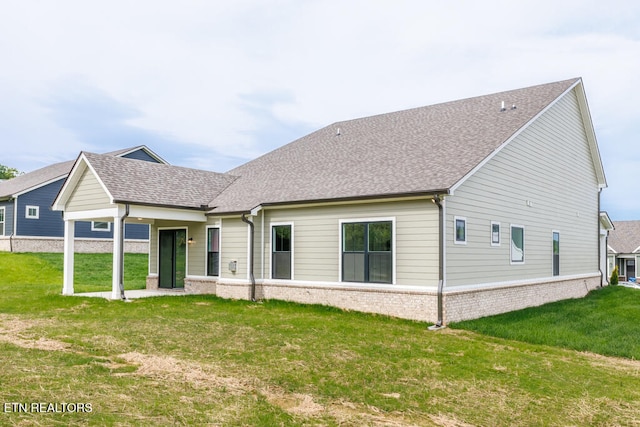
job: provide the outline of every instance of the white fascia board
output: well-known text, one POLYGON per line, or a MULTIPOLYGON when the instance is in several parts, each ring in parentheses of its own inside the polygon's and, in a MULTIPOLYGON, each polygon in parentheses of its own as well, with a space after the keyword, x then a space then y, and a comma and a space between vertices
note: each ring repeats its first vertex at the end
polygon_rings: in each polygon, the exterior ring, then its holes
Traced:
POLYGON ((576 95, 580 109, 581 116, 583 120, 583 124, 585 129, 592 159, 594 163, 594 167, 598 181, 598 186, 600 189, 608 187, 603 165, 598 146, 595 132, 583 84, 580 78, 576 85, 573 85, 572 88, 577 86, 576 95))
POLYGON ((129 218, 137 218, 157 220, 171 220, 178 221, 201 222, 207 222, 206 211, 177 209, 159 207, 135 205, 131 204, 130 209, 129 218))
MULTIPOLYGON (((497 148, 457 182, 451 188, 449 193, 453 195, 458 188, 469 178, 472 176, 487 163, 497 155, 500 151, 514 140, 526 129, 550 109, 561 99, 568 93, 574 89, 577 85, 581 84, 581 79, 578 80, 537 114, 519 129, 510 137, 497 148)), ((587 135, 589 132, 587 129, 587 135)), ((591 125, 591 130, 593 129, 591 125)))
POLYGON ((113 197, 107 189, 106 187, 83 153, 81 153, 68 176, 52 206, 52 210, 59 211, 64 211, 66 203, 78 184, 85 170, 89 168, 98 181, 101 187, 109 197, 111 203, 113 203, 113 197))
POLYGON ((640 252, 640 246, 636 248, 632 253, 633 253, 635 254, 640 252))
POLYGON ((108 208, 92 210, 70 212, 66 211, 64 213, 64 220, 99 220, 112 221, 114 217, 120 217, 120 211, 119 206, 115 205, 111 208, 108 208))

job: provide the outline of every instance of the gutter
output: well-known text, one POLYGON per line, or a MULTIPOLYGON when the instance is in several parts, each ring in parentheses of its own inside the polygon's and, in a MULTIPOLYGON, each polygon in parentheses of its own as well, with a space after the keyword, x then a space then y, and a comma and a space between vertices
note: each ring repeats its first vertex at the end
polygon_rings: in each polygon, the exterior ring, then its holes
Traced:
POLYGON ((445 222, 443 201, 439 194, 434 194, 432 201, 438 206, 439 214, 439 262, 438 275, 439 277, 437 295, 437 322, 428 328, 430 330, 438 330, 444 328, 443 309, 444 270, 444 255, 445 257, 444 232, 445 222))
POLYGON ((251 301, 256 303, 256 285, 254 273, 254 236, 255 232, 254 227, 254 223, 247 218, 246 213, 242 213, 241 220, 249 225, 250 229, 249 255, 249 261, 248 265, 250 278, 251 282, 251 301))
POLYGON ((121 296, 121 301, 127 301, 125 296, 124 285, 124 252, 125 230, 125 219, 129 216, 130 210, 130 205, 126 203, 126 208, 125 213, 120 219, 120 228, 121 232, 119 238, 120 238, 119 247, 120 247, 118 257, 119 257, 118 261, 120 266, 120 271, 119 284, 121 296))

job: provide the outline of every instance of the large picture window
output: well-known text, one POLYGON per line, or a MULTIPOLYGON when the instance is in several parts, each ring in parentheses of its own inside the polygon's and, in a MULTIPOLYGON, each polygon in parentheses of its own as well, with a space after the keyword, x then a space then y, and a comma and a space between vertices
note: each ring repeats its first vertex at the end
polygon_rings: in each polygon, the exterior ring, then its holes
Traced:
POLYGON ((292 226, 289 224, 285 225, 274 225, 272 228, 272 279, 291 279, 292 263, 292 226))
POLYGON ((220 244, 220 228, 208 228, 207 235, 208 233, 207 246, 207 276, 219 276, 219 268, 220 252, 219 248, 220 244))
POLYGON ((524 263, 525 257, 525 238, 524 227, 516 225, 511 225, 511 263, 524 263))
POLYGON ((342 280, 350 282, 385 283, 392 283, 393 276, 392 271, 392 221, 380 221, 378 222, 358 222, 342 224, 342 280))

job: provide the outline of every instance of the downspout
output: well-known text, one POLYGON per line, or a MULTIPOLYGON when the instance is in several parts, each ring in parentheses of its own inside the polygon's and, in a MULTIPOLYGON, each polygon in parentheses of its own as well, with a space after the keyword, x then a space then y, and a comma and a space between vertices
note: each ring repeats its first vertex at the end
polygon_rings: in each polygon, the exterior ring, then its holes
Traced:
POLYGON ((444 277, 444 258, 445 254, 444 235, 445 220, 444 215, 444 208, 442 202, 442 200, 438 194, 434 194, 432 201, 438 206, 439 222, 439 255, 438 278, 439 276, 437 295, 437 322, 432 326, 427 329, 432 330, 437 330, 445 327, 443 319, 443 299, 444 277))
POLYGON ((603 287, 604 281, 604 274, 602 270, 602 259, 601 236, 600 232, 601 228, 600 221, 601 197, 601 193, 602 189, 600 188, 598 191, 598 198, 597 202, 598 206, 597 234, 598 248, 598 269, 600 273, 600 280, 599 287, 603 287))
POLYGON ((130 210, 130 205, 126 204, 125 214, 123 216, 120 220, 120 236, 118 260, 120 267, 120 273, 119 284, 121 295, 122 301, 127 301, 125 296, 124 285, 124 253, 125 231, 125 219, 129 216, 130 210))
POLYGON ((14 233, 13 230, 9 237, 10 249, 11 254, 13 251, 13 237, 14 233))
POLYGON ((250 278, 251 282, 251 301, 256 302, 256 284, 254 274, 254 223, 247 218, 244 212, 241 217, 242 221, 248 224, 250 228, 249 256, 249 261, 248 265, 250 278))

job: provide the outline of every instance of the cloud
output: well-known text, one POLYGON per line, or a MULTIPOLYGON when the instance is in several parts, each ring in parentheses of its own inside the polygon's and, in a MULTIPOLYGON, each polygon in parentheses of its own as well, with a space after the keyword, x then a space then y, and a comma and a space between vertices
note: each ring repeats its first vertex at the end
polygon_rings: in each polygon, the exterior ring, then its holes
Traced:
MULTIPOLYGON (((0 137, 13 141, 0 163, 12 163, 25 170, 74 157, 82 149, 105 151, 143 142, 173 163, 224 171, 322 126, 338 121, 580 76, 583 76, 605 167, 615 167, 624 156, 637 156, 636 136, 640 133, 640 113, 636 106, 640 68, 640 5, 626 1, 487 1, 483 2, 365 1, 246 1, 218 2, 190 0, 179 3, 161 0, 113 1, 101 3, 72 0, 45 2, 11 0, 4 2, 0 23, 0 56, 6 66, 0 68, 0 137)), ((607 171, 611 194, 619 194, 614 188, 629 188, 629 180, 607 171)), ((619 195, 606 201, 620 210, 629 204, 619 195)))

